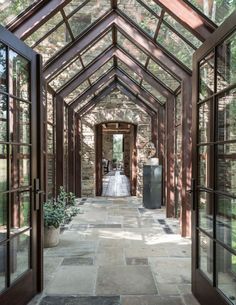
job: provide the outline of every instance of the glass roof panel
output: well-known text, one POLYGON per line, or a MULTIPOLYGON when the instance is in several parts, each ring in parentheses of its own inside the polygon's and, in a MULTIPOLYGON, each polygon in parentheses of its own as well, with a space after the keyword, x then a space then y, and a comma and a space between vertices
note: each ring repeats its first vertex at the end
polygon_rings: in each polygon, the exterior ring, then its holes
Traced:
POLYGON ((183 26, 180 23, 167 13, 165 13, 164 18, 165 21, 170 25, 181 35, 185 38, 193 45, 197 48, 198 48, 201 46, 202 42, 194 35, 183 26))
POLYGON ((147 6, 155 13, 159 16, 160 16, 162 9, 159 5, 152 0, 142 0, 143 3, 147 6))
POLYGON ((83 6, 80 10, 74 13, 68 20, 72 31, 74 36, 76 37, 80 34, 103 15, 110 10, 111 10, 111 6, 110 1, 104 0, 90 0, 87 4, 83 6))
POLYGON ((57 14, 52 17, 46 22, 37 30, 25 40, 25 44, 26 42, 30 47, 34 45, 34 44, 51 30, 56 27, 59 23, 63 21, 63 18, 60 12, 57 13, 57 14))
POLYGON ((222 0, 218 1, 206 0, 202 1, 196 0, 186 0, 198 9, 205 15, 215 23, 218 25, 222 24, 225 19, 236 9, 236 1, 234 0, 222 0))
POLYGON ((154 76, 160 80, 167 86, 172 90, 175 91, 180 85, 179 81, 178 81, 171 75, 159 65, 154 61, 151 59, 150 58, 147 68, 154 76))
POLYGON ((94 83, 109 70, 114 64, 114 60, 112 59, 111 59, 100 68, 90 77, 89 78, 92 84, 94 83))
POLYGON ((98 88, 95 93, 95 95, 97 95, 104 89, 110 85, 114 80, 114 76, 112 76, 112 78, 106 83, 105 83, 98 88))
POLYGON ((134 22, 151 37, 154 37, 158 22, 158 18, 153 14, 137 1, 134 1, 120 0, 118 4, 118 8, 134 22))
POLYGON ((163 24, 162 24, 157 38, 157 42, 161 45, 167 50, 174 56, 180 60, 184 65, 191 69, 192 67, 192 57, 195 50, 189 45, 180 37, 163 24))
POLYGON ((17 0, 19 1, 13 0, 7 0, 9 1, 4 0, 0 0, 0 25, 1 23, 4 27, 5 26, 15 19, 18 16, 23 12, 41 0, 17 0))
POLYGON ((117 42, 119 46, 120 46, 126 51, 134 58, 138 61, 143 65, 145 65, 148 56, 140 49, 134 45, 131 41, 118 31, 117 32, 117 42))
POLYGON ((66 103, 70 103, 78 97, 90 86, 88 81, 87 80, 85 81, 81 84, 66 97, 65 100, 66 103))
POLYGON ((147 82, 143 80, 142 83, 142 87, 148 91, 150 93, 162 103, 165 103, 166 102, 166 98, 162 95, 161 95, 159 91, 158 91, 148 83, 147 82))
POLYGON ((54 55, 58 52, 70 42, 71 42, 71 38, 69 34, 65 24, 64 23, 49 35, 41 42, 37 45, 34 49, 42 55, 44 64, 47 61, 54 55))
POLYGON ((77 57, 77 59, 72 61, 72 63, 69 63, 66 67, 66 68, 61 71, 50 83, 50 85, 55 91, 59 91, 57 90, 64 85, 78 73, 83 69, 80 59, 77 57))
POLYGON ((89 97, 82 101, 76 106, 78 107, 75 107, 75 112, 79 111, 79 110, 93 99, 94 95, 90 95, 89 97))
POLYGON ((112 37, 112 33, 111 31, 107 34, 93 45, 88 47, 81 55, 84 66, 86 66, 91 62, 99 55, 103 52, 110 46, 111 46, 113 42, 112 37))
POLYGON ((89 1, 86 0, 74 0, 70 1, 66 6, 65 5, 63 9, 64 11, 66 16, 70 15, 72 13, 78 9, 78 7, 82 5, 84 3, 89 1))
POLYGON ((120 60, 118 58, 117 63, 119 68, 134 80, 139 84, 141 80, 141 78, 134 72, 125 64, 120 60))

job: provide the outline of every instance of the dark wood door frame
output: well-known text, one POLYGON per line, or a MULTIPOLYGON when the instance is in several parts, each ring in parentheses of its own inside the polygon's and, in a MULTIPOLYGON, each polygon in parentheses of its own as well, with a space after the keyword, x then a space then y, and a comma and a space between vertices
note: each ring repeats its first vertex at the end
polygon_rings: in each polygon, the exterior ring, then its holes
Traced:
MULTIPOLYGON (((95 172, 96 180, 96 196, 101 196, 102 194, 102 140, 102 124, 111 123, 111 122, 106 121, 99 124, 95 126, 95 166, 96 174, 95 172)), ((131 161, 130 180, 130 184, 131 196, 136 196, 137 188, 137 149, 136 145, 137 133, 137 125, 134 124, 129 122, 120 121, 116 123, 127 123, 131 125, 131 133, 133 134, 133 138, 131 141, 131 153, 130 151, 132 163, 131 161)), ((112 121, 112 123, 113 123, 117 121, 112 121)))
MULTIPOLYGON (((193 191, 192 198, 192 289, 193 293, 202 305, 214 304, 215 305, 224 305, 229 304, 224 296, 216 288, 217 283, 216 272, 217 265, 215 260, 216 258, 216 252, 215 252, 217 241, 216 232, 216 228, 213 226, 213 236, 212 240, 213 244, 213 252, 212 256, 213 262, 213 286, 205 277, 199 267, 199 263, 198 259, 199 255, 199 244, 198 231, 201 230, 198 221, 198 194, 201 188, 198 185, 198 154, 197 150, 198 138, 198 101, 200 87, 199 66, 200 61, 208 55, 212 51, 216 52, 216 47, 222 43, 226 38, 236 31, 236 12, 234 12, 211 36, 198 50, 194 55, 193 62, 193 121, 193 176, 196 186, 191 190, 193 191)), ((214 149, 209 153, 212 160, 210 164, 211 170, 213 169, 213 174, 209 176, 212 184, 212 188, 210 192, 215 196, 215 185, 216 175, 214 175, 215 171, 215 154, 214 149)), ((215 123, 214 117, 217 113, 216 104, 217 99, 216 86, 215 87, 213 97, 211 100, 211 105, 214 105, 214 110, 210 107, 212 114, 211 120, 212 124, 211 129, 214 130, 217 122, 215 123)), ((211 132, 212 140, 212 148, 215 144, 216 139, 214 132, 211 132)), ((213 69, 215 73, 214 79, 215 83, 217 79, 216 66, 213 69)), ((216 215, 216 208, 215 206, 213 215, 216 215)), ((214 59, 214 65, 216 65, 216 57, 214 59)), ((229 90, 230 86, 226 89, 229 90)), ((219 189, 217 192, 220 193, 219 189)))

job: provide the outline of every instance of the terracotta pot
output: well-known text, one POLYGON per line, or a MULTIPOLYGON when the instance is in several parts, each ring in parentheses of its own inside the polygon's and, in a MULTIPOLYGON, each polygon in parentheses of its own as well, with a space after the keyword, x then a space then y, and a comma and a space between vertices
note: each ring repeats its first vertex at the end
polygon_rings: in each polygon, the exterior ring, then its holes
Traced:
POLYGON ((59 242, 59 240, 60 228, 56 228, 52 227, 48 228, 44 227, 44 248, 48 248, 57 246, 59 242))

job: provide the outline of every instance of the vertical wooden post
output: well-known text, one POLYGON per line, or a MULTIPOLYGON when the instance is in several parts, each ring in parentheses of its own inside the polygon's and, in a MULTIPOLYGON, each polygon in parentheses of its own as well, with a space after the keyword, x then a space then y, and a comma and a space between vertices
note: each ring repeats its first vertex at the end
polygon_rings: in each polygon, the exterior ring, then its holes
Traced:
POLYGON ((175 201, 174 190, 174 118, 174 96, 169 98, 168 99, 166 107, 166 141, 166 179, 165 183, 167 184, 165 186, 166 190, 166 213, 167 217, 174 217, 175 215, 175 204, 174 199, 175 201))
POLYGON ((61 97, 57 95, 56 98, 56 149, 56 192, 58 195, 59 188, 64 185, 64 101, 61 97))
POLYGON ((75 121, 76 125, 75 130, 75 194, 77 197, 81 197, 81 120, 80 116, 77 115, 75 121))
POLYGON ((131 154, 131 180, 130 178, 131 184, 131 194, 132 196, 136 196, 137 192, 137 125, 132 125, 131 130, 131 141, 132 145, 131 154))
POLYGON ((96 151, 95 149, 96 167, 96 196, 101 196, 102 194, 102 125, 100 124, 95 127, 96 128, 95 133, 95 143, 96 151))
POLYGON ((158 155, 158 114, 151 116, 151 121, 152 137, 152 141, 155 146, 156 150, 156 154, 155 157, 159 156, 158 155))
POLYGON ((68 191, 73 192, 75 192, 75 115, 74 111, 72 107, 69 107, 68 110, 68 191))

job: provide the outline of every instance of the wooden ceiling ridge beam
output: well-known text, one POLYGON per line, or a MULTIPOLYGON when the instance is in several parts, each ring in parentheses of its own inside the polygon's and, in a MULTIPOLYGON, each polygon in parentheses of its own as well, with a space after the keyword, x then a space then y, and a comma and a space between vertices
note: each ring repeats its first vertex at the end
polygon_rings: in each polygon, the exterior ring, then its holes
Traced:
POLYGON ((74 90, 87 79, 91 76, 99 69, 111 59, 112 59, 115 53, 115 49, 114 47, 110 49, 105 53, 97 60, 93 62, 94 63, 83 70, 79 72, 82 72, 80 73, 64 86, 58 93, 59 94, 64 98, 68 95, 74 90))
POLYGON ((110 93, 116 89, 116 81, 114 81, 108 86, 110 87, 105 87, 99 94, 92 99, 78 111, 77 110, 77 115, 80 117, 84 115, 89 111, 91 111, 96 105, 96 104, 110 94, 110 93))
POLYGON ((124 63, 134 72, 139 76, 145 80, 147 82, 154 88, 162 94, 163 96, 168 97, 173 94, 165 87, 158 80, 154 79, 151 75, 135 62, 120 49, 117 49, 115 53, 116 56, 124 63))
POLYGON ((100 87, 109 82, 112 77, 114 77, 116 72, 115 69, 113 69, 111 70, 96 82, 93 86, 88 89, 80 96, 72 102, 69 106, 75 109, 78 105, 78 104, 84 100, 85 100, 90 96, 94 94, 100 87))
POLYGON ((153 0, 159 5, 160 5, 165 8, 166 11, 175 18, 185 27, 188 29, 196 36, 202 41, 205 41, 214 31, 217 27, 211 22, 205 18, 201 15, 197 13, 197 10, 195 10, 183 0, 153 0))

